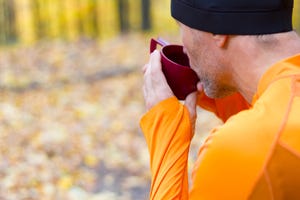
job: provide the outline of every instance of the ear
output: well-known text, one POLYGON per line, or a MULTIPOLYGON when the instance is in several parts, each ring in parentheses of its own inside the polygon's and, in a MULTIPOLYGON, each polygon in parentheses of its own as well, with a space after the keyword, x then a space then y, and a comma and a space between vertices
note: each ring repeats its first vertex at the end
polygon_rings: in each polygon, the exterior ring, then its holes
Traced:
POLYGON ((226 46, 228 39, 228 35, 226 35, 214 34, 213 37, 214 40, 216 45, 221 48, 227 47, 226 46))

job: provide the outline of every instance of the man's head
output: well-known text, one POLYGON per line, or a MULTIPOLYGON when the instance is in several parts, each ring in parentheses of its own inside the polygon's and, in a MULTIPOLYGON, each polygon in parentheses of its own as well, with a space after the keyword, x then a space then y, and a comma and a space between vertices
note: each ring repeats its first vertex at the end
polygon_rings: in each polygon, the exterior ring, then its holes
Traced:
POLYGON ((261 41, 261 44, 274 41, 270 35, 278 33, 292 31, 292 16, 293 0, 199 0, 172 0, 171 7, 172 15, 179 23, 182 35, 182 39, 185 50, 189 57, 191 66, 197 73, 203 85, 206 95, 214 98, 226 96, 238 90, 232 76, 235 65, 232 68, 230 60, 235 59, 234 52, 239 51, 236 38, 240 38, 239 36, 251 37, 253 41, 261 41), (266 35, 261 38, 260 35, 266 35))
POLYGON ((191 67, 193 68, 199 77, 204 88, 206 95, 213 98, 226 96, 232 93, 235 89, 229 84, 231 75, 229 70, 227 70, 230 64, 225 60, 229 60, 225 57, 228 51, 228 40, 229 36, 227 35, 212 34, 212 33, 202 31, 191 28, 181 23, 179 23, 184 50, 189 58, 191 67))

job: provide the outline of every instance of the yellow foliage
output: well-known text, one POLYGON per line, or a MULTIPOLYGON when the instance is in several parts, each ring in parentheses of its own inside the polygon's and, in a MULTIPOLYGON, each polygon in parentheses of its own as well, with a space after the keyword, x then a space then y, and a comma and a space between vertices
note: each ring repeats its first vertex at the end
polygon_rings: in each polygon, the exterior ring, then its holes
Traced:
POLYGON ((95 167, 98 163, 99 161, 97 157, 93 155, 89 154, 90 155, 86 155, 84 158, 84 162, 87 166, 91 167, 95 167))
POLYGON ((300 1, 295 1, 294 4, 293 20, 294 27, 299 31, 300 29, 300 1))
POLYGON ((48 18, 47 22, 49 23, 49 36, 52 37, 56 37, 61 36, 61 32, 62 28, 60 23, 61 23, 62 16, 61 16, 64 11, 64 10, 62 7, 62 1, 60 0, 44 0, 46 5, 48 18))
POLYGON ((138 29, 140 27, 141 21, 141 1, 133 0, 128 0, 129 6, 129 22, 131 25, 133 29, 138 29))
POLYGON ((93 37, 97 36, 97 23, 96 25, 97 17, 97 12, 95 12, 97 7, 97 1, 93 0, 81 0, 80 2, 81 8, 80 17, 81 15, 83 30, 85 34, 90 36, 93 37))
POLYGON ((64 2, 64 6, 65 8, 63 12, 65 12, 65 22, 64 31, 66 31, 67 37, 68 38, 72 40, 74 40, 78 38, 79 36, 79 29, 80 31, 78 24, 79 13, 79 9, 78 4, 75 3, 74 0, 65 0, 64 2))
POLYGON ((32 13, 30 8, 32 7, 32 1, 30 0, 19 0, 17 1, 16 2, 16 16, 17 32, 19 36, 21 42, 26 43, 31 43, 35 41, 36 37, 34 27, 34 21, 32 13))
MULTIPOLYGON (((15 1, 16 23, 17 36, 21 43, 29 44, 37 40, 41 36, 49 38, 64 38, 73 41, 83 36, 102 39, 101 40, 115 36, 120 32, 119 27, 118 0, 54 0, 20 0, 15 1)), ((170 0, 151 0, 151 18, 153 31, 152 34, 173 33, 178 31, 178 27, 170 14, 170 0)), ((141 11, 141 1, 133 0, 128 0, 129 8, 128 15, 130 28, 133 30, 139 30, 141 27, 142 16, 141 11)), ((294 26, 298 31, 300 28, 300 1, 295 1, 295 5, 293 19, 294 26)), ((2 35, 0 39, 4 40, 2 35)))
POLYGON ((58 187, 62 189, 66 190, 72 187, 74 183, 73 177, 70 175, 65 175, 61 177, 58 182, 58 187))
POLYGON ((175 31, 179 28, 178 27, 174 19, 171 17, 170 12, 170 1, 166 1, 156 0, 151 4, 152 8, 151 6, 152 17, 153 29, 155 32, 162 32, 175 31))
POLYGON ((119 31, 118 24, 117 20, 118 22, 117 2, 114 0, 98 0, 98 6, 97 13, 99 13, 99 18, 98 16, 99 21, 98 24, 100 32, 99 38, 107 38, 116 35, 119 31))

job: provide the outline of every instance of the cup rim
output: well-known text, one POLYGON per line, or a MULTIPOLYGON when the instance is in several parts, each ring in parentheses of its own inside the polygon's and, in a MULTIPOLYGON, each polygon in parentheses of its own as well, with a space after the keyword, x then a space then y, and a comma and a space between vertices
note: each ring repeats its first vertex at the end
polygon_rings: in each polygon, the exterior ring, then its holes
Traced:
MULTIPOLYGON (((191 67, 186 65, 182 65, 177 63, 170 59, 164 54, 163 50, 166 48, 174 46, 182 48, 184 47, 182 45, 172 44, 168 44, 170 45, 163 46, 161 50, 161 55, 166 59, 173 64, 174 64, 179 67, 184 68, 191 69, 191 67)), ((186 56, 188 57, 187 54, 186 56)))

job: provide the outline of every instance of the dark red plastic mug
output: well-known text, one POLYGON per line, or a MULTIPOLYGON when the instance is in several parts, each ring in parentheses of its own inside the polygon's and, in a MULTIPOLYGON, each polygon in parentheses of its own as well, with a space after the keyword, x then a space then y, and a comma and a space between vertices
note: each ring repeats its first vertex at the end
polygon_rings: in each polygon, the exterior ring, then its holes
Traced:
POLYGON ((150 46, 150 54, 157 48, 157 44, 162 46, 161 52, 160 50, 161 56, 162 70, 167 80, 168 84, 172 90, 175 96, 180 100, 185 100, 186 96, 191 93, 197 90, 197 83, 200 81, 195 71, 190 68, 188 56, 183 52, 183 46, 179 45, 169 44, 163 40, 159 38, 160 39, 151 39, 150 46))

